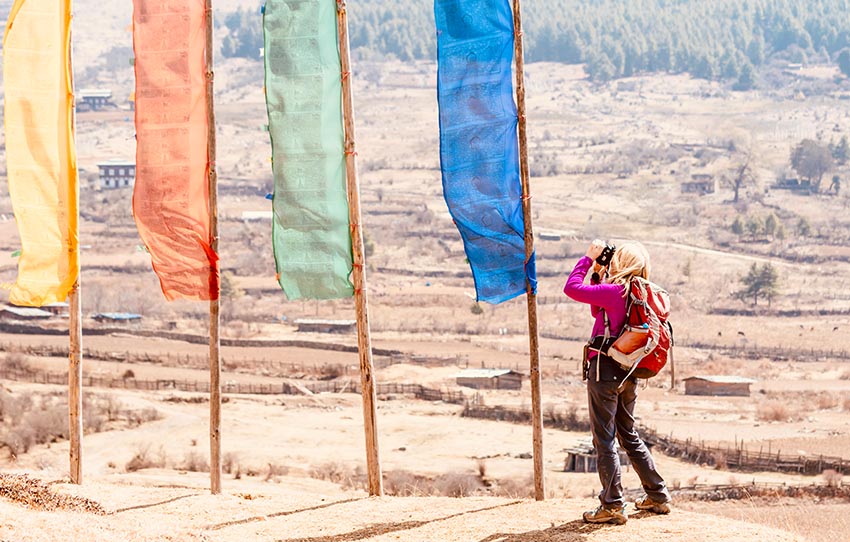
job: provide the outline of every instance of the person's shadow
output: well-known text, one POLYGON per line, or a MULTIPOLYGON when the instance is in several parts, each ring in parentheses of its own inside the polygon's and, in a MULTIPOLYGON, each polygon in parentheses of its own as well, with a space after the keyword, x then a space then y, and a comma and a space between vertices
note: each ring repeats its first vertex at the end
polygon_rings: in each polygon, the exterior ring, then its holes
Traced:
POLYGON ((585 540, 587 534, 609 527, 613 528, 616 526, 601 524, 589 524, 580 519, 563 524, 551 527, 547 529, 530 531, 522 533, 495 533, 479 541, 480 542, 578 542, 585 540))
MULTIPOLYGON (((590 524, 578 519, 564 524, 551 527, 547 529, 537 530, 520 533, 494 533, 478 542, 581 542, 585 540, 588 534, 604 529, 621 529, 623 526, 608 524, 590 524)), ((637 513, 629 515, 629 520, 638 520, 653 514, 641 511, 637 513)))

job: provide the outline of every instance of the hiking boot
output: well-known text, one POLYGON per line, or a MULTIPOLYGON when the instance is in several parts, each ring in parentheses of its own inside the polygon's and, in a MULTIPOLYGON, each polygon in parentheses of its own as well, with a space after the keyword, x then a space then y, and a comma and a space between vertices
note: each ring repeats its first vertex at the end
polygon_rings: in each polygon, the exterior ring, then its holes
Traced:
POLYGON ((622 525, 627 522, 627 518, 625 514, 625 505, 621 508, 608 509, 600 505, 598 508, 592 511, 588 511, 583 514, 583 518, 584 522, 597 524, 608 523, 622 525))
POLYGON ((645 496, 635 502, 635 507, 640 510, 650 511, 657 514, 670 514, 670 509, 669 502, 658 502, 647 496, 645 496))

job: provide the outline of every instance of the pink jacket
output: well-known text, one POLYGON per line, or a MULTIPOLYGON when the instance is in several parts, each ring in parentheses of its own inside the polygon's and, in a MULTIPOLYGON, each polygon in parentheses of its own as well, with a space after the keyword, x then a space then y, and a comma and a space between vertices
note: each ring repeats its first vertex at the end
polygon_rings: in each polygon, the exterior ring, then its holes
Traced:
POLYGON ((590 305, 592 315, 595 319, 591 336, 604 335, 605 327, 603 312, 609 316, 611 336, 618 336, 626 322, 626 300, 624 296, 624 286, 612 284, 599 283, 595 284, 584 284, 585 278, 594 261, 584 255, 576 264, 565 284, 564 293, 573 300, 590 305))

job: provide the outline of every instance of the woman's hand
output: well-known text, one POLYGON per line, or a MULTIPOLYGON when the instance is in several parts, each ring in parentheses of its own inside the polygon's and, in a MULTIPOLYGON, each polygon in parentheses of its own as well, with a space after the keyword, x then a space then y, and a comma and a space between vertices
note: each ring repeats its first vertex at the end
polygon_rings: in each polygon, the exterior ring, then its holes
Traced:
POLYGON ((595 239, 587 250, 586 255, 588 257, 595 262, 595 261, 602 253, 605 247, 605 243, 599 239, 595 239))

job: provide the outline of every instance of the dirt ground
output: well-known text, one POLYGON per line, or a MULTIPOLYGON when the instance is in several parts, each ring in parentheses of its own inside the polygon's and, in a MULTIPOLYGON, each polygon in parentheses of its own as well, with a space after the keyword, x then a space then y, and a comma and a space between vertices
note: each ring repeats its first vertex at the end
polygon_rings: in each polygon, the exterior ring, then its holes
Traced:
POLYGON ((94 499, 107 510, 107 516, 65 511, 40 512, 27 510, 0 499, 0 535, 3 539, 25 542, 38 542, 57 539, 92 542, 125 540, 216 541, 273 540, 292 542, 392 541, 431 542, 438 539, 453 542, 559 542, 648 540, 738 541, 742 540, 803 541, 803 537, 777 529, 748 522, 677 509, 667 517, 632 512, 626 526, 593 526, 582 523, 579 514, 591 504, 588 499, 551 499, 543 502, 490 498, 367 498, 360 492, 340 493, 324 485, 287 480, 287 484, 244 483, 237 492, 216 496, 206 494, 202 477, 186 474, 178 483, 158 484, 155 477, 121 482, 106 480, 75 487, 59 483, 52 486, 53 491, 94 499))

